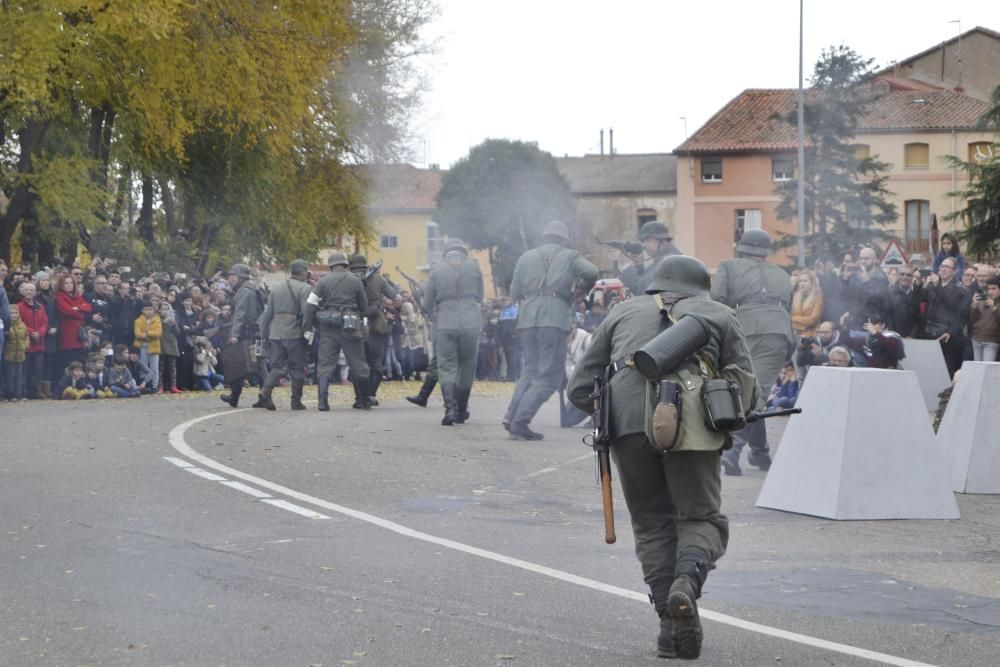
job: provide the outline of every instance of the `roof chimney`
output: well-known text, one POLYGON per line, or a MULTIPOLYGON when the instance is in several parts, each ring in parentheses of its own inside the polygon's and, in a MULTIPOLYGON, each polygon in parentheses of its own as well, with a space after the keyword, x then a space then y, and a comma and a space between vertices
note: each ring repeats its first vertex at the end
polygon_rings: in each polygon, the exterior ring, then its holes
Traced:
POLYGON ((600 155, 603 156, 604 154, 604 128, 600 128, 600 155))
POLYGON ((613 138, 614 140, 614 133, 613 128, 609 128, 609 157, 613 157, 615 152, 614 147, 613 138))

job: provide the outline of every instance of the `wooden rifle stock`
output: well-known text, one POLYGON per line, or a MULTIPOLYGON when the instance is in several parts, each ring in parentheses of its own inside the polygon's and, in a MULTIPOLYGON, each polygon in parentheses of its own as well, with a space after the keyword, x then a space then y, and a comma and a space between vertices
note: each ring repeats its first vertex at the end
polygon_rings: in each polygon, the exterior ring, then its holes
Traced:
POLYGON ((606 417, 610 406, 606 404, 611 387, 606 387, 607 381, 600 377, 594 377, 594 383, 593 446, 597 454, 598 468, 602 493, 602 500, 605 534, 605 542, 610 545, 616 542, 614 522, 610 453, 610 435, 607 431, 608 421, 606 417))
POLYGON ((602 498, 605 533, 605 543, 612 544, 616 542, 616 538, 614 521, 612 491, 611 468, 609 449, 606 445, 597 450, 598 462, 602 493, 602 498))

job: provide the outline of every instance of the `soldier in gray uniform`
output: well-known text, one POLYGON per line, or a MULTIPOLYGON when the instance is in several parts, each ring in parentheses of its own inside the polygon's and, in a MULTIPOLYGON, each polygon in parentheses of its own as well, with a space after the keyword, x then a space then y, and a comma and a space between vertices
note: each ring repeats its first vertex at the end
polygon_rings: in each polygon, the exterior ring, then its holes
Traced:
POLYGON ((363 280, 369 308, 362 314, 368 318, 368 334, 364 342, 366 361, 370 370, 370 404, 377 407, 376 393, 381 382, 384 368, 386 348, 390 330, 389 324, 383 310, 383 298, 395 299, 397 292, 378 270, 365 277, 369 269, 367 259, 364 255, 356 254, 350 258, 350 270, 363 280))
POLYGON ((369 368, 366 362, 360 328, 360 319, 368 309, 368 301, 362 279, 348 271, 348 259, 343 253, 333 252, 328 261, 331 271, 320 279, 308 297, 304 327, 307 332, 315 325, 319 334, 318 366, 317 373, 319 411, 329 411, 329 387, 341 350, 345 353, 353 381, 355 394, 355 408, 370 410, 369 368))
POLYGON ((308 262, 299 259, 291 262, 289 279, 273 287, 259 323, 260 330, 266 333, 270 342, 269 353, 271 368, 253 407, 274 411, 276 407, 272 399, 272 392, 276 383, 287 374, 292 381, 291 410, 306 410, 302 400, 305 377, 305 367, 308 362, 308 352, 303 324, 307 302, 312 290, 309 284, 308 262))
POLYGON ((652 279, 655 267, 663 257, 683 254, 672 242, 672 236, 667 225, 656 220, 652 220, 645 223, 640 230, 639 240, 645 249, 645 253, 649 256, 648 260, 639 259, 621 272, 620 278, 625 285, 635 295, 644 294, 646 288, 652 279))
MULTIPOLYGON (((737 316, 749 346, 755 374, 760 390, 761 408, 771 386, 776 380, 795 343, 790 314, 792 287, 789 274, 766 261, 771 252, 770 236, 764 230, 747 230, 737 246, 737 258, 726 260, 721 263, 713 280, 711 293, 712 298, 736 310, 737 316)), ((748 461, 762 470, 768 470, 771 464, 764 423, 758 420, 733 436, 733 448, 723 455, 722 462, 727 475, 741 475, 739 460, 742 448, 749 442, 751 449, 748 461)))
POLYGON ((442 425, 462 424, 469 418, 468 403, 475 374, 478 356, 478 336, 484 324, 480 308, 484 293, 483 277, 477 261, 468 258, 468 251, 461 239, 451 238, 444 249, 444 259, 436 265, 429 276, 423 300, 432 315, 435 337, 436 372, 444 400, 445 412, 442 425))
MULTIPOLYGON (((242 341, 253 343, 259 335, 258 321, 262 312, 261 297, 252 282, 252 275, 248 265, 239 263, 232 266, 227 278, 228 282, 235 292, 233 304, 233 317, 228 344, 232 345, 242 341)), ((227 377, 226 379, 230 384, 230 393, 221 395, 220 399, 232 407, 236 408, 243 389, 243 377, 237 378, 227 377)), ((258 372, 263 371, 262 376, 267 372, 262 359, 258 359, 258 372)))
POLYGON ((691 256, 673 256, 662 260, 646 293, 617 305, 599 327, 568 385, 569 400, 579 409, 592 414, 594 377, 610 373, 611 454, 615 461, 634 532, 636 552, 661 625, 657 644, 659 657, 698 658, 702 634, 696 603, 707 575, 726 551, 729 534, 727 517, 721 513, 720 452, 728 440, 727 434, 708 428, 700 390, 708 361, 719 376, 737 384, 743 394, 745 413, 753 403, 756 387, 746 342, 733 310, 709 299, 710 277, 705 265, 691 256), (664 378, 681 386, 680 439, 663 447, 650 438, 649 405, 659 399, 658 383, 646 379, 633 365, 632 355, 661 332, 684 332, 687 318, 696 318, 704 342, 692 346, 696 353, 675 352, 664 378))
POLYGON ((519 303, 518 334, 521 338, 524 352, 524 365, 502 423, 513 439, 540 440, 545 436, 530 429, 529 424, 544 402, 564 384, 567 335, 571 329, 574 289, 587 293, 599 275, 597 267, 576 251, 567 247, 570 242, 567 226, 557 220, 544 225, 541 246, 522 254, 516 265, 510 289, 510 297, 519 303))

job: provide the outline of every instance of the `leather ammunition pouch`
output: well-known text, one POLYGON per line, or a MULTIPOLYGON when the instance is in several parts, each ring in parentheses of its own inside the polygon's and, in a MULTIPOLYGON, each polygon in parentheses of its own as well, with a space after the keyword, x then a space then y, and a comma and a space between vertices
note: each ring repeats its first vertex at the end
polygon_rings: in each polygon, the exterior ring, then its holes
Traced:
POLYGON ((317 322, 322 326, 333 327, 341 327, 343 324, 343 315, 341 311, 333 308, 328 308, 317 312, 316 317, 317 322))

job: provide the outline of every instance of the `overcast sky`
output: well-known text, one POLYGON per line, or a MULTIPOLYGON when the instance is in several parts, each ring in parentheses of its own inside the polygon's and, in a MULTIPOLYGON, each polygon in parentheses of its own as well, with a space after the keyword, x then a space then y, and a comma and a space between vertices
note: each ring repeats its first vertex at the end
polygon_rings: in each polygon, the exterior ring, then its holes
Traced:
MULTIPOLYGON (((669 152, 685 140, 685 117, 689 134, 695 131, 716 111, 745 88, 796 87, 798 74, 798 0, 618 0, 612 3, 582 0, 440 0, 441 13, 428 35, 438 40, 438 53, 424 64, 431 87, 415 120, 414 160, 419 164, 436 163, 445 168, 466 155, 471 147, 490 137, 533 141, 557 156, 599 152, 599 129, 614 127, 617 153, 669 152)), ((844 43, 881 66, 908 57, 958 34, 957 18, 963 31, 979 25, 1000 31, 1000 0, 806 0, 804 36, 806 80, 823 47, 844 43)))

